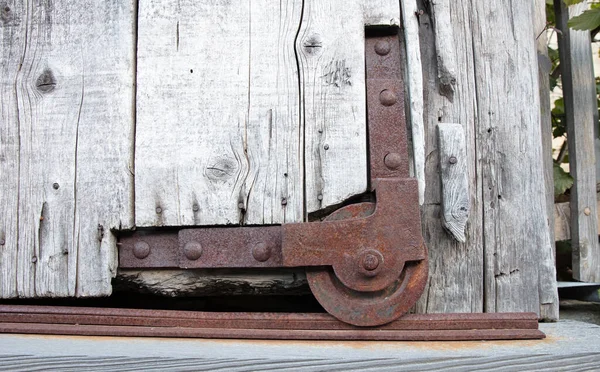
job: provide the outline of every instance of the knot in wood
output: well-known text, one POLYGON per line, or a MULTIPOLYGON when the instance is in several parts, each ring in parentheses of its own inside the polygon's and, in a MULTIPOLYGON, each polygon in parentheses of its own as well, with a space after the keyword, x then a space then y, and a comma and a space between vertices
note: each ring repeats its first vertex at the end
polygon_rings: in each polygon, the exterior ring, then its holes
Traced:
POLYGON ((39 91, 43 93, 50 93, 55 89, 56 85, 56 81, 54 75, 50 69, 45 69, 43 73, 39 76, 36 82, 36 86, 39 91))

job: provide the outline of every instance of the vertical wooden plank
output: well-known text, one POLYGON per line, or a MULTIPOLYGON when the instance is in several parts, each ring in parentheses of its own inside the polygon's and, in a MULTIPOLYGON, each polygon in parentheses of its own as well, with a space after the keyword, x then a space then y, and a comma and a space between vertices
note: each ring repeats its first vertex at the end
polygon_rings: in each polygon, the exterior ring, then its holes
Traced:
POLYGON ((540 260, 551 252, 546 212, 540 121, 537 55, 534 42, 533 17, 533 4, 529 2, 516 3, 511 1, 479 2, 474 0, 471 5, 474 9, 473 28, 479 30, 473 37, 475 68, 477 107, 478 120, 477 145, 477 155, 481 168, 482 180, 480 188, 482 196, 485 266, 485 311, 490 312, 521 311, 540 311, 540 286, 555 279, 542 276, 539 267, 540 260), (489 42, 498 39, 501 45, 489 42))
POLYGON ((552 278, 556 278, 554 222, 554 189, 552 143, 553 138, 552 127, 550 93, 550 81, 549 76, 551 72, 552 63, 548 57, 548 53, 546 29, 546 0, 534 0, 534 35, 536 42, 538 61, 538 83, 540 102, 540 125, 542 144, 542 156, 544 173, 546 210, 549 230, 550 252, 541 252, 539 265, 540 269, 540 318, 548 320, 558 320, 559 314, 559 305, 558 294, 555 288, 552 278))
POLYGON ((241 191, 249 173, 249 161, 245 133, 248 117, 249 70, 250 48, 248 37, 250 31, 248 2, 237 4, 218 1, 200 3, 193 1, 144 1, 139 4, 138 28, 135 185, 136 226, 188 225, 201 224, 234 224, 243 220, 244 196, 241 191))
POLYGON ((425 201, 426 175, 425 143, 426 129, 424 113, 424 87, 422 70, 420 41, 419 20, 418 15, 422 9, 422 2, 415 0, 401 0, 400 4, 401 9, 406 50, 406 65, 407 74, 406 78, 408 90, 407 95, 409 102, 407 106, 410 120, 410 128, 412 144, 412 149, 413 167, 413 173, 418 182, 419 188, 419 202, 421 206, 425 201))
POLYGON ((563 31, 559 36, 559 50, 561 62, 562 84, 565 103, 570 169, 575 184, 571 189, 571 239, 573 250, 573 275, 575 279, 587 282, 600 282, 600 247, 598 243, 596 196, 595 149, 594 145, 597 105, 589 32, 570 30, 567 25, 568 19, 581 13, 588 8, 588 1, 572 6, 568 10, 562 1, 555 0, 556 25, 563 31))
POLYGON ((480 190, 475 186, 480 184, 476 147, 477 114, 476 109, 472 36, 474 32, 471 20, 473 16, 470 4, 463 2, 450 2, 447 8, 430 8, 422 1, 418 1, 415 9, 423 12, 404 12, 403 15, 418 22, 424 86, 422 90, 424 97, 423 119, 425 127, 425 153, 424 151, 426 185, 422 210, 423 232, 429 251, 430 272, 428 285, 416 308, 417 312, 426 313, 455 312, 483 312, 483 247, 482 236, 480 190), (461 123, 466 137, 466 152, 467 175, 470 188, 469 200, 472 207, 465 233, 466 243, 461 243, 453 239, 442 226, 442 186, 440 180, 439 147, 436 138, 436 127, 441 122, 461 123), (435 45, 448 49, 442 55, 452 56, 457 67, 455 89, 453 95, 448 95, 445 88, 438 79, 438 52, 435 45), (454 37, 447 43, 436 43, 434 27, 437 17, 450 19, 454 37), (449 11, 449 15, 438 14, 449 11))
POLYGON ((438 126, 438 134, 439 156, 442 190, 442 222, 444 226, 452 235, 456 240, 462 243, 466 243, 465 228, 470 212, 470 205, 467 162, 467 152, 464 132, 461 124, 441 123, 438 126))
POLYGON ((2 65, 6 73, 2 75, 2 143, 8 143, 0 166, 3 180, 6 172, 15 176, 17 184, 2 181, 2 217, 0 229, 6 235, 1 257, 2 285, 1 297, 36 297, 97 296, 111 294, 111 277, 116 274, 116 248, 111 229, 131 227, 133 222, 131 165, 133 124, 134 6, 132 2, 101 4, 90 0, 78 2, 40 0, 27 2, 11 2, 2 4, 2 65))
POLYGON ((367 166, 356 157, 364 157, 366 162, 366 112, 364 46, 364 23, 360 1, 306 1, 297 44, 304 110, 305 140, 306 206, 309 213, 337 204, 353 195, 366 191, 367 183, 367 166), (344 19, 344 22, 337 22, 333 19, 344 19))
POLYGON ((25 8, 23 2, 15 1, 0 3, 0 129, 0 276, 0 298, 9 298, 17 296, 17 280, 16 276, 17 258, 19 187, 19 153, 20 149, 19 132, 19 115, 15 82, 19 73, 25 43, 26 27, 26 22, 22 21, 25 8))

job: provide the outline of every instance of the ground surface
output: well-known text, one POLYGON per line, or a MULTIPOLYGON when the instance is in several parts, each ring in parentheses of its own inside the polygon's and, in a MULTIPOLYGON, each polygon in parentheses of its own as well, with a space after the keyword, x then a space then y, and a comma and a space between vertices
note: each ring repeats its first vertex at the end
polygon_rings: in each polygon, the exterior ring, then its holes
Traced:
POLYGON ((539 328, 547 334, 547 339, 536 341, 451 342, 332 342, 200 340, 136 338, 42 336, 20 335, 0 335, 0 370, 80 370, 85 367, 85 371, 110 370, 209 371, 417 371, 431 370, 458 371, 480 370, 493 371, 587 371, 600 370, 600 326, 578 321, 564 320, 558 323, 541 324, 539 328))

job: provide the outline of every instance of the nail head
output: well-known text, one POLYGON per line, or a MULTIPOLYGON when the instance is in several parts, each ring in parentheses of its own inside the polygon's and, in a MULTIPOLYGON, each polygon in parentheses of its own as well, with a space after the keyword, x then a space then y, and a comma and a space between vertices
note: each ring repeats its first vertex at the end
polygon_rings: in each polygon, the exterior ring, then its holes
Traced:
POLYGON ((387 55, 390 51, 391 47, 390 43, 386 40, 379 40, 375 45, 375 50, 378 55, 383 56, 387 55))
POLYGON ((449 163, 452 164, 456 164, 457 162, 457 158, 455 156, 451 156, 449 159, 449 163))
POLYGON ((384 163, 389 170, 394 170, 399 168, 402 164, 402 156, 398 153, 390 153, 386 155, 384 159, 384 163))
POLYGON ((148 243, 143 241, 139 241, 141 242, 137 242, 134 244, 133 253, 134 256, 139 259, 143 259, 147 257, 150 253, 151 249, 148 243))
POLYGON ((54 189, 57 190, 59 189, 60 185, 58 183, 54 183, 53 186, 54 189))
POLYGON ((397 97, 395 93, 393 91, 386 89, 387 90, 383 90, 380 94, 380 101, 382 105, 386 106, 390 106, 394 105, 397 101, 397 97))
POLYGON ((201 244, 199 242, 193 241, 185 244, 184 249, 183 247, 183 252, 186 258, 193 261, 197 260, 201 257, 203 249, 201 244))
POLYGON ((589 216, 591 213, 591 209, 588 207, 587 206, 584 210, 584 214, 587 216, 589 216))
POLYGON ((257 243, 252 249, 252 254, 255 259, 260 262, 264 262, 268 260, 270 258, 271 254, 271 248, 264 243, 257 243))

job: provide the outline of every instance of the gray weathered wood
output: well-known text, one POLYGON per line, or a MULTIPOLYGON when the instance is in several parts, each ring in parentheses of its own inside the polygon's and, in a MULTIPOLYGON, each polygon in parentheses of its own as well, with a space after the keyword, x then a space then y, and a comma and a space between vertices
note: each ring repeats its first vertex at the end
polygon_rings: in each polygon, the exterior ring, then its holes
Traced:
POLYGON ((418 312, 481 311, 536 311, 543 317, 551 318, 542 307, 558 308, 555 279, 548 264, 552 257, 546 212, 541 140, 537 70, 537 57, 535 52, 532 3, 503 1, 485 2, 473 0, 465 2, 434 2, 434 22, 431 18, 430 7, 421 2, 418 8, 424 10, 419 18, 425 88, 426 160, 426 185, 423 218, 424 233, 430 256, 430 278, 428 286, 417 307, 418 312), (440 122, 462 123, 466 136, 468 175, 472 208, 466 229, 466 243, 462 244, 451 240, 443 230, 440 218, 442 201, 435 127, 440 122), (449 95, 446 86, 439 79, 438 56, 453 56, 457 70, 453 96, 449 95), (448 18, 447 11, 452 27, 452 37, 436 44, 434 26, 448 18), (436 45, 449 51, 436 51, 436 45))
POLYGON ((303 269, 260 270, 230 270, 226 269, 212 270, 124 270, 120 269, 115 280, 115 290, 126 290, 142 293, 150 293, 170 297, 178 297, 224 295, 286 295, 309 294, 310 290, 303 269))
POLYGON ((267 0, 240 4, 219 1, 201 5, 195 1, 142 1, 139 12, 137 119, 136 138, 136 222, 138 226, 234 224, 271 224, 302 221, 306 214, 336 204, 367 189, 366 152, 366 116, 364 78, 364 24, 398 25, 400 15, 397 1, 381 0, 373 4, 362 0, 344 1, 335 0, 276 3, 267 0))
POLYGON ((468 179, 467 158, 467 153, 465 137, 463 128, 461 124, 440 123, 438 126, 438 135, 439 157, 441 178, 442 204, 442 223, 455 239, 462 243, 466 243, 465 228, 469 217, 470 209, 470 199, 468 179))
MULTIPOLYGON (((571 223, 571 207, 569 202, 555 203, 553 212, 554 216, 554 233, 556 241, 565 241, 571 239, 571 230, 572 232, 571 223)), ((596 204, 599 211, 600 211, 600 200, 597 200, 596 204)), ((598 223, 597 228, 600 232, 600 218, 598 218, 598 223)))
POLYGON ((409 151, 412 151, 412 173, 418 182, 419 188, 419 204, 423 205, 425 198, 426 168, 425 149, 426 145, 425 135, 426 137, 423 111, 424 113, 423 81, 421 55, 421 48, 419 40, 419 24, 417 14, 419 13, 418 0, 401 0, 402 17, 406 50, 406 81, 408 102, 406 105, 408 112, 412 145, 409 151))
POLYGON ((474 28, 481 30, 474 34, 473 41, 475 68, 475 81, 480 82, 476 86, 478 125, 477 159, 480 164, 484 243, 485 251, 485 311, 534 311, 539 313, 541 306, 557 306, 555 276, 547 270, 546 264, 552 256, 549 228, 547 220, 540 123, 538 75, 538 61, 534 38, 539 31, 533 29, 533 3, 505 1, 483 2, 474 1, 474 28), (500 47, 489 40, 501 40, 500 47))
POLYGON ((555 10, 558 27, 563 31, 559 36, 559 48, 561 63, 562 83, 565 105, 570 171, 575 183, 571 189, 571 236, 573 251, 573 275, 575 279, 587 282, 600 282, 600 248, 598 241, 596 195, 595 149, 594 144, 596 120, 594 120, 597 109, 596 94, 589 32, 570 30, 566 25, 569 18, 579 14, 589 7, 587 1, 573 6, 567 9, 562 1, 555 0, 555 10))
MULTIPOLYGON (((546 26, 547 22, 545 0, 534 0, 534 25, 533 29, 536 42, 538 61, 538 88, 540 100, 540 127, 542 143, 542 155, 545 189, 545 197, 547 221, 551 252, 540 253, 540 277, 547 281, 556 276, 554 224, 554 191, 552 143, 553 138, 552 127, 550 93, 550 81, 549 76, 551 72, 552 63, 548 57, 546 26)), ((540 303, 540 319, 558 320, 559 314, 558 297, 554 296, 550 304, 540 303)), ((549 293, 553 289, 549 288, 541 290, 549 293)))
MULTIPOLYGON (((433 21, 426 5, 422 0, 415 9, 424 10, 422 14, 417 15, 404 13, 406 17, 412 17, 419 22, 424 88, 424 108, 423 117, 425 128, 425 174, 426 178, 425 199, 422 209, 423 232, 429 251, 430 272, 428 285, 417 306, 417 311, 423 313, 456 312, 482 312, 484 295, 483 286, 483 248, 481 226, 482 215, 477 187, 470 187, 470 200, 473 207, 466 228, 466 243, 461 243, 449 237, 442 224, 442 188, 439 170, 439 153, 436 129, 440 122, 462 123, 466 137, 467 165, 469 185, 479 185, 480 179, 477 172, 476 149, 476 112, 474 69, 473 64, 471 6, 468 2, 449 2, 449 9, 453 32, 453 38, 445 44, 438 44, 454 51, 456 66, 461 66, 457 71, 454 98, 451 102, 439 84, 435 35, 433 28, 433 21)), ((435 14, 439 17, 443 7, 435 14)))
POLYGON ((111 279, 116 273, 116 248, 111 229, 131 227, 133 222, 132 187, 133 99, 134 67, 134 3, 130 1, 103 3, 90 0, 75 2, 62 0, 58 1, 3 1, 0 10, 0 61, 0 97, 2 117, 0 126, 0 238, 4 243, 0 248, 0 298, 18 297, 102 296, 111 293, 111 279))

